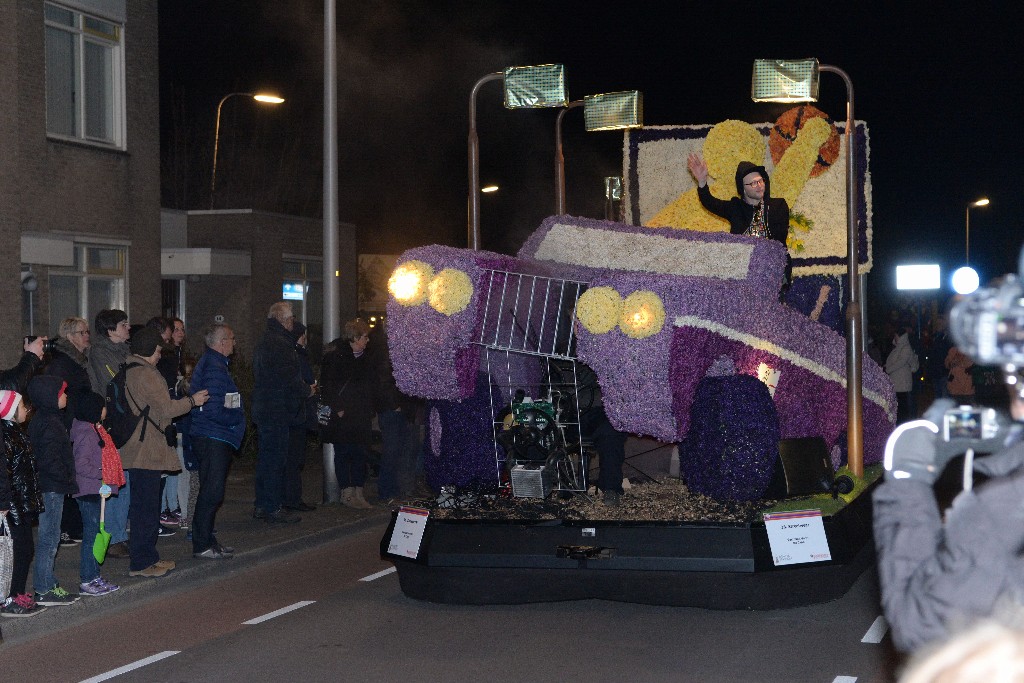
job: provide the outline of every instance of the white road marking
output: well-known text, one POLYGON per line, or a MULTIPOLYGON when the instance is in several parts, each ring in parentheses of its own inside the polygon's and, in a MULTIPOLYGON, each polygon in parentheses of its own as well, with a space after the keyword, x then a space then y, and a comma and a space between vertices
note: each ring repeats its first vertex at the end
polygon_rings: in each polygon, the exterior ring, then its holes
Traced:
POLYGON ((888 623, 883 616, 878 616, 874 621, 871 626, 862 638, 861 643, 867 643, 876 644, 881 642, 888 630, 888 623))
POLYGON ((301 601, 291 605, 274 611, 269 613, 241 623, 244 625, 253 625, 261 623, 290 612, 315 603, 317 601, 301 601))
POLYGON ((140 668, 177 654, 181 651, 165 651, 112 670, 84 680, 80 683, 99 683, 140 668))
POLYGON ((358 579, 362 582, 367 582, 372 581, 390 574, 396 572, 396 568, 392 566, 392 567, 368 576, 358 579))
POLYGON ((856 683, 857 678, 852 676, 838 676, 834 678, 833 683, 856 683))

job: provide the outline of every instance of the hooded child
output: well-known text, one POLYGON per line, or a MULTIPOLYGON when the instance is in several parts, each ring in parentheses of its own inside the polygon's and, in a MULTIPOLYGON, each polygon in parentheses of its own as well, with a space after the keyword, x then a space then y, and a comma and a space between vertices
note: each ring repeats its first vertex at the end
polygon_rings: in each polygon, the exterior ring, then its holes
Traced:
POLYGON ((53 573, 55 557, 59 546, 61 520, 64 496, 78 493, 72 444, 64 423, 63 411, 67 406, 66 383, 58 376, 40 375, 33 378, 28 385, 28 396, 36 411, 29 424, 29 437, 36 459, 44 508, 38 519, 38 541, 33 580, 36 603, 46 606, 63 606, 76 602, 80 596, 68 592, 61 587, 53 573))

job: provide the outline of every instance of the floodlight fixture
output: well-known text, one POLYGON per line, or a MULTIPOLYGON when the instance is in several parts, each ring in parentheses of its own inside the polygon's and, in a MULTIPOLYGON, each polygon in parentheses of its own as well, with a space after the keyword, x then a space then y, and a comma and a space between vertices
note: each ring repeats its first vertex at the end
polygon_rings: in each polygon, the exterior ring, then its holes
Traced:
POLYGON ((813 102, 818 100, 818 84, 821 71, 835 73, 843 79, 847 89, 847 115, 844 137, 846 157, 847 229, 847 290, 849 294, 846 315, 847 416, 848 420, 847 438, 849 467, 855 476, 863 478, 863 419, 862 390, 863 322, 860 298, 859 273, 859 235, 857 227, 857 181, 854 148, 855 142, 854 93, 852 82, 846 72, 834 66, 820 64, 816 58, 793 60, 755 60, 753 69, 751 95, 754 102, 813 102))
POLYGON ((954 271, 951 280, 951 285, 956 293, 962 295, 967 295, 972 293, 977 290, 980 284, 980 278, 977 272, 969 266, 964 266, 954 271))
POLYGON ((479 220, 480 214, 479 143, 476 121, 477 96, 481 86, 490 81, 502 79, 505 85, 505 106, 512 109, 523 108, 564 107, 569 104, 565 89, 565 71, 563 65, 549 64, 540 66, 509 67, 502 71, 489 74, 481 78, 473 85, 469 100, 468 163, 469 171, 468 214, 468 234, 467 239, 469 248, 476 250, 480 248, 480 233, 479 220))
POLYGON ((941 273, 940 266, 936 264, 915 264, 913 265, 901 265, 896 267, 896 289, 901 290, 928 290, 940 288, 941 273))
POLYGON ((555 147, 556 203, 555 212, 558 216, 565 214, 565 170, 562 137, 562 121, 568 110, 582 106, 584 110, 585 129, 589 132, 596 131, 633 129, 643 127, 642 92, 634 90, 586 96, 583 100, 570 102, 560 111, 556 120, 555 147))

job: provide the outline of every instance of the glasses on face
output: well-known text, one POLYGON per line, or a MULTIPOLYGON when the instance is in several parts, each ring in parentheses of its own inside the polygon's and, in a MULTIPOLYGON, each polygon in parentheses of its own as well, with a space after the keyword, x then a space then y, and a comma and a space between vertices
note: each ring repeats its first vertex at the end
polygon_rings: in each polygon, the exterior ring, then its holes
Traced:
POLYGON ((89 335, 91 334, 90 330, 86 329, 84 330, 76 330, 71 332, 71 334, 80 335, 84 336, 85 335, 89 335))
POLYGON ((752 187, 762 186, 766 183, 763 178, 759 178, 744 184, 745 186, 752 187))

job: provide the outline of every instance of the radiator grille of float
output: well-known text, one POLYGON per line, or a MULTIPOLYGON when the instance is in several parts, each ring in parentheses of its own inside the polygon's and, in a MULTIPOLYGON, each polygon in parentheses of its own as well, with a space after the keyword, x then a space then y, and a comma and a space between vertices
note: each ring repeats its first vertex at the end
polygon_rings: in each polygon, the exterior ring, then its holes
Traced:
POLYGON ((537 498, 544 499, 550 494, 554 486, 555 475, 552 468, 540 465, 527 465, 521 464, 513 467, 511 471, 511 479, 513 496, 517 498, 537 498))

